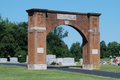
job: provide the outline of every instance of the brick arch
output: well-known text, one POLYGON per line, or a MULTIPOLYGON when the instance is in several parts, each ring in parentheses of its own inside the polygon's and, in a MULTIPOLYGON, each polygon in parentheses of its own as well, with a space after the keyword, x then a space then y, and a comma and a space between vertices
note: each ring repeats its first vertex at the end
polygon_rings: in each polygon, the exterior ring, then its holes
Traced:
POLYGON ((100 68, 100 40, 99 23, 99 16, 102 14, 98 13, 86 13, 72 12, 62 11, 58 11, 43 9, 36 9, 32 8, 34 9, 25 10, 28 12, 28 27, 29 25, 28 32, 28 69, 47 69, 46 58, 46 35, 54 28, 60 25, 67 25, 72 27, 78 31, 81 35, 83 38, 83 68, 86 69, 93 69, 100 68))
POLYGON ((78 33, 79 31, 79 33, 82 37, 82 38, 86 39, 87 42, 88 40, 87 34, 88 35, 89 34, 85 33, 86 31, 80 27, 76 27, 71 25, 67 25, 70 26, 76 30, 78 33))
MULTIPOLYGON (((82 38, 85 38, 87 42, 89 40, 87 39, 87 35, 83 29, 81 29, 81 27, 78 28, 78 27, 72 26, 72 25, 65 25, 65 26, 68 26, 74 28, 82 36, 82 38)), ((46 37, 53 28, 57 27, 57 26, 54 26, 51 29, 47 30, 47 34, 46 34, 46 37)), ((61 25, 58 25, 58 26, 61 26, 61 25)), ((64 25, 64 24, 63 24, 64 25)))

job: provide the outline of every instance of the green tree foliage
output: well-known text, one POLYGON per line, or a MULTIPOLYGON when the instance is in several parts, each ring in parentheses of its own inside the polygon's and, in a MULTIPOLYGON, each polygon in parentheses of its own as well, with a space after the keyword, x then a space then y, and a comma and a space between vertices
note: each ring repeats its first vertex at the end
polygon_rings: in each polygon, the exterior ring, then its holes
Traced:
POLYGON ((120 50, 120 44, 114 41, 115 42, 109 42, 107 46, 106 45, 104 41, 101 41, 100 44, 100 51, 101 55, 100 53, 101 58, 112 56, 116 55, 114 56, 120 56, 119 52, 120 50))
POLYGON ((120 47, 120 43, 119 45, 118 43, 114 41, 115 42, 110 42, 108 43, 107 52, 107 56, 111 56, 110 55, 112 56, 117 55, 115 56, 119 56, 120 47))
POLYGON ((69 54, 69 50, 67 46, 62 39, 63 39, 63 38, 68 36, 68 32, 66 30, 64 33, 64 29, 60 26, 59 26, 55 28, 47 35, 47 54, 54 54, 58 57, 67 57, 69 54))
POLYGON ((101 41, 100 44, 100 57, 102 58, 106 57, 107 53, 106 55, 106 49, 107 49, 106 45, 104 41, 101 41))
POLYGON ((24 22, 18 23, 13 23, 9 22, 8 18, 5 19, 7 20, 3 20, 0 16, 0 57, 7 57, 9 54, 12 58, 14 56, 18 57, 18 55, 27 55, 27 27, 28 23, 24 22))
POLYGON ((75 42, 77 43, 73 43, 70 49, 71 54, 72 55, 70 56, 75 58, 75 61, 79 61, 80 58, 82 58, 82 44, 81 46, 79 42, 75 42))
POLYGON ((70 49, 71 50, 69 50, 67 45, 66 45, 62 39, 68 36, 68 32, 67 31, 63 31, 65 30, 60 26, 55 28, 48 34, 47 39, 47 54, 53 54, 57 56, 58 57, 71 57, 75 58, 75 61, 79 61, 80 58, 82 58, 82 46, 79 42, 73 43, 70 49))
POLYGON ((64 33, 64 28, 61 26, 57 26, 59 27, 55 27, 51 32, 52 32, 57 35, 60 39, 62 39, 69 36, 68 35, 67 29, 64 33))

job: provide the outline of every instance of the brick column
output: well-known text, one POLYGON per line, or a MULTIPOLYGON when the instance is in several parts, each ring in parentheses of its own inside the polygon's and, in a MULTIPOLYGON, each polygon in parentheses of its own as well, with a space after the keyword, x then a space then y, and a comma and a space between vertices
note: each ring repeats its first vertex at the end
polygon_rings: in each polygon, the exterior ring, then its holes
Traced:
POLYGON ((88 57, 87 55, 89 61, 87 62, 89 63, 83 63, 83 68, 86 69, 97 69, 98 68, 99 70, 100 66, 100 38, 99 23, 99 16, 98 15, 88 14, 88 19, 89 17, 88 21, 89 25, 88 28, 89 26, 88 31, 88 50, 87 48, 88 54, 87 52, 88 57))
POLYGON ((45 19, 45 15, 44 13, 36 12, 31 12, 29 13, 28 22, 28 68, 29 70, 40 69, 47 69, 46 58, 46 34, 45 19))

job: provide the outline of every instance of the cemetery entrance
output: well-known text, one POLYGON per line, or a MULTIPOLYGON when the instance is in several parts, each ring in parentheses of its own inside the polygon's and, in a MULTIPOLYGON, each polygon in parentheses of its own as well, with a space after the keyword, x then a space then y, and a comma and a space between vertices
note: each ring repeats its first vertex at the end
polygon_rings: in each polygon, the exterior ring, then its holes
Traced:
POLYGON ((28 12, 28 69, 47 69, 46 58, 46 37, 49 32, 54 28, 60 25, 68 25, 72 27, 78 31, 81 35, 83 39, 83 68, 86 69, 91 69, 100 68, 100 40, 99 23, 99 16, 102 14, 98 13, 85 13, 73 12, 61 11, 57 11, 45 9, 36 9, 32 8, 34 9, 25 10, 28 12))

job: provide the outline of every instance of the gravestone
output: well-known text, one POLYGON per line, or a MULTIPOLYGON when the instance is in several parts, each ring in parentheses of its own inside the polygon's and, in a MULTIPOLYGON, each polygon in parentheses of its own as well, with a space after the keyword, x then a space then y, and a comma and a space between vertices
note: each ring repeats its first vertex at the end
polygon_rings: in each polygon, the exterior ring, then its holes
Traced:
POLYGON ((0 63, 6 63, 7 62, 7 58, 0 58, 0 63))
POLYGON ((120 57, 116 57, 118 63, 119 61, 120 63, 120 57))
POLYGON ((28 54, 26 57, 26 62, 24 63, 28 63, 28 54))
POLYGON ((18 60, 18 58, 16 57, 10 57, 10 63, 19 63, 18 60))
POLYGON ((61 65, 76 65, 75 61, 74 63, 74 58, 56 58, 56 55, 47 55, 47 64, 49 65, 54 61, 58 63, 61 63, 61 65))
POLYGON ((50 64, 54 61, 56 61, 56 55, 47 55, 47 64, 50 64))
POLYGON ((63 58, 63 62, 62 65, 76 65, 75 61, 74 63, 74 58, 63 58))
POLYGON ((111 60, 111 64, 113 64, 114 63, 112 58, 111 60))
POLYGON ((78 60, 81 62, 79 62, 82 66, 83 62, 83 59, 82 58, 78 60))
POLYGON ((55 58, 53 59, 49 59, 48 63, 46 64, 50 64, 54 61, 55 62, 57 62, 57 59, 55 58))
POLYGON ((63 63, 63 58, 57 58, 57 62, 59 63, 63 63))

